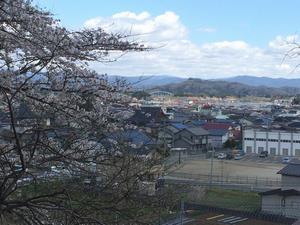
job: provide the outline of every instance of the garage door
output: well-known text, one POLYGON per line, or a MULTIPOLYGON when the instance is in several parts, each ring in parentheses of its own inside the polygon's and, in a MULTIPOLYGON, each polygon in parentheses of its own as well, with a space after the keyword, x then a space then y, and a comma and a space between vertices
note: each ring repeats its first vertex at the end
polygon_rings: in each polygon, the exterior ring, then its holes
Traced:
POLYGON ((248 153, 248 154, 252 153, 252 147, 251 146, 247 146, 246 149, 246 153, 248 153))
POLYGON ((300 157, 300 149, 295 149, 295 155, 296 157, 300 157))
POLYGON ((263 150, 264 152, 264 147, 258 147, 258 154, 260 154, 263 150))
POLYGON ((283 156, 288 156, 289 153, 287 148, 283 148, 282 150, 283 156))
POLYGON ((275 154, 276 156, 276 148, 270 148, 270 155, 274 156, 275 154))

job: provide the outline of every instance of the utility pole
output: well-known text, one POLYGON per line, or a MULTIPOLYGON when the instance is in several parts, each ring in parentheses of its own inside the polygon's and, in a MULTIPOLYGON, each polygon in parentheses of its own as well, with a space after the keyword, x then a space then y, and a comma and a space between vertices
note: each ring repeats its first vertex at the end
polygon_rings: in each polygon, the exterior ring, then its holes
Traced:
POLYGON ((212 188, 212 184, 213 174, 213 162, 215 151, 214 147, 212 145, 211 158, 211 162, 210 175, 210 179, 209 184, 210 190, 212 188))
POLYGON ((222 158, 221 163, 221 183, 223 184, 224 170, 224 161, 222 158))
POLYGON ((183 220, 184 206, 184 202, 181 196, 180 207, 180 225, 183 225, 183 220))

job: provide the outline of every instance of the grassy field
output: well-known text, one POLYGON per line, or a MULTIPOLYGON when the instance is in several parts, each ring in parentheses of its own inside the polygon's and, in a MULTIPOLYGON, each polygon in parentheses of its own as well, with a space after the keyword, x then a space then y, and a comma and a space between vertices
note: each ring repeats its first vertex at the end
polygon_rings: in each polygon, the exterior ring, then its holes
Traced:
POLYGON ((243 192, 234 190, 212 189, 208 189, 205 194, 201 201, 201 204, 204 204, 212 206, 224 208, 231 209, 246 211, 254 211, 260 208, 260 197, 258 193, 250 192, 243 192))

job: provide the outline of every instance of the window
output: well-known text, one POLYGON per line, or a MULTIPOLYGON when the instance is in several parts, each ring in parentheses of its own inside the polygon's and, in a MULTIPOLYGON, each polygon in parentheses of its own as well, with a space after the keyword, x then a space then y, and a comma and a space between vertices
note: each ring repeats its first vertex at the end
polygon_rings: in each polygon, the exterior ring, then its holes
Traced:
POLYGON ((256 141, 266 141, 266 139, 262 138, 256 138, 256 141))
POLYGON ((244 140, 254 140, 254 138, 244 138, 244 140))

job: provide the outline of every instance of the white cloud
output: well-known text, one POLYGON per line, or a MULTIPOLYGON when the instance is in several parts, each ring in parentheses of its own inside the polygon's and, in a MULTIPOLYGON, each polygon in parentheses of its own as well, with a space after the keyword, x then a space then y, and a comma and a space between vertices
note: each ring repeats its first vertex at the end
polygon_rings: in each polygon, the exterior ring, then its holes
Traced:
POLYGON ((165 13, 155 17, 151 17, 148 12, 144 12, 137 14, 130 12, 123 12, 112 15, 110 18, 103 18, 99 17, 88 20, 83 25, 88 28, 92 28, 101 27, 106 30, 110 32, 129 32, 135 35, 141 35, 140 39, 144 42, 152 42, 150 43, 164 42, 166 43, 171 40, 175 40, 184 39, 187 35, 187 30, 185 26, 180 22, 179 16, 172 12, 167 11, 165 13))
POLYGON ((149 13, 145 11, 140 13, 141 14, 137 14, 127 11, 125 12, 121 12, 113 15, 112 18, 115 19, 130 19, 137 20, 139 21, 144 20, 150 17, 150 14, 149 13))
POLYGON ((216 42, 206 43, 202 45, 197 45, 190 40, 188 29, 181 21, 179 16, 173 12, 169 11, 157 16, 153 16, 147 12, 135 13, 127 11, 115 14, 108 18, 97 17, 86 21, 84 25, 89 28, 101 27, 110 32, 119 32, 137 34, 136 39, 156 48, 149 52, 129 53, 119 59, 117 62, 105 64, 93 63, 92 67, 100 73, 116 74, 121 75, 143 75, 168 74, 188 77, 213 78, 245 74, 263 76, 271 76, 275 77, 282 76, 297 76, 291 73, 300 60, 300 58, 284 57, 285 53, 291 48, 285 44, 288 42, 298 41, 299 37, 295 35, 285 37, 278 36, 271 40, 265 48, 257 47, 250 44, 242 40, 235 40, 231 41, 227 40, 216 42))
POLYGON ((287 50, 291 49, 292 46, 296 43, 300 41, 300 39, 298 35, 291 35, 284 37, 279 35, 273 40, 269 42, 269 47, 273 49, 280 50, 284 49, 287 50))

